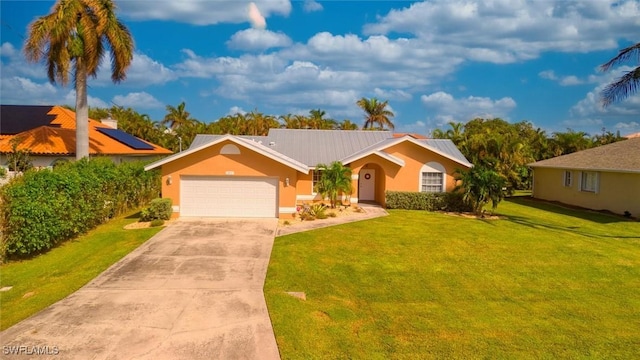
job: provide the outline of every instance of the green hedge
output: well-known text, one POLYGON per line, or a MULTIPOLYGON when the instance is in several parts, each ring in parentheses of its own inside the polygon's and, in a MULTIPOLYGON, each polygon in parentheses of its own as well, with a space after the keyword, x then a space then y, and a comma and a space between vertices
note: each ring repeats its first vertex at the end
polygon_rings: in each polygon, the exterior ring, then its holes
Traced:
POLYGON ((459 193, 434 193, 412 192, 386 191, 386 208, 391 209, 422 210, 433 211, 440 211, 463 212, 471 211, 472 208, 463 200, 463 194, 459 193))
POLYGON ((60 165, 51 170, 29 170, 22 176, 15 178, 0 189, 0 225, 2 229, 2 250, 5 256, 14 257, 22 257, 38 253, 49 249, 62 241, 70 239, 91 229, 113 217, 145 204, 153 198, 157 197, 160 191, 160 175, 156 172, 145 172, 143 163, 137 162, 123 163, 116 166, 109 158, 93 158, 60 165))

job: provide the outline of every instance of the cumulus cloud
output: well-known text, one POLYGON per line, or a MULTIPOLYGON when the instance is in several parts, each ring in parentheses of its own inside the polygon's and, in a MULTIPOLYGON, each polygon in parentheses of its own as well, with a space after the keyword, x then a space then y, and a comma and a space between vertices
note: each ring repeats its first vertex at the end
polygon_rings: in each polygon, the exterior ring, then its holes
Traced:
POLYGON ((271 48, 291 46, 292 41, 286 34, 279 32, 274 32, 267 30, 254 29, 250 29, 242 30, 235 33, 226 44, 229 48, 239 50, 265 50, 271 48))
POLYGON ((377 87, 373 90, 376 97, 382 100, 395 100, 406 101, 412 99, 412 95, 408 92, 398 89, 382 89, 377 87))
POLYGON ((133 92, 126 95, 118 95, 113 97, 113 103, 117 104, 118 106, 127 107, 139 108, 146 109, 163 108, 164 106, 161 102, 151 95, 145 92, 133 92))
POLYGON ((309 12, 323 11, 323 6, 318 2, 314 0, 304 0, 303 5, 303 10, 308 13, 309 12))
POLYGON ((609 1, 526 1, 434 0, 414 3, 402 9, 394 9, 364 27, 364 33, 371 35, 384 35, 392 33, 411 34, 415 37, 429 42, 432 46, 447 47, 450 53, 465 54, 469 60, 499 63, 506 63, 536 58, 543 52, 549 51, 570 52, 583 52, 617 48, 617 38, 623 37, 633 39, 640 10, 638 2, 630 0, 613 3, 609 1), (603 28, 602 23, 613 24, 603 28))
POLYGON ((51 104, 56 104, 61 97, 61 91, 48 82, 38 83, 30 79, 16 76, 13 77, 0 79, 0 86, 2 89, 2 102, 6 104, 42 105, 51 104))
MULTIPOLYGON (((223 23, 242 23, 248 21, 248 12, 247 3, 243 1, 202 1, 184 0, 180 1, 164 0, 156 0, 151 7, 149 1, 124 1, 118 3, 120 12, 123 17, 136 20, 167 20, 198 25, 213 25, 223 23)), ((261 25, 263 20, 266 26, 266 18, 275 15, 289 16, 291 9, 291 2, 287 0, 255 0, 254 7, 260 9, 257 25, 261 25)))
MULTIPOLYGON (((96 97, 88 95, 87 97, 87 101, 90 107, 110 108, 110 105, 108 103, 96 97)), ((67 104, 75 107, 76 99, 76 90, 71 90, 64 96, 64 100, 56 102, 55 104, 67 104)))
POLYGON ((516 102, 510 97, 506 97, 496 100, 486 97, 481 97, 471 96, 464 98, 454 98, 451 94, 440 91, 427 95, 421 95, 421 101, 424 106, 435 112, 433 118, 437 120, 437 124, 441 125, 451 121, 461 121, 465 122, 474 118, 492 118, 499 117, 504 119, 508 119, 508 113, 517 106, 516 102))
POLYGON ((3 57, 10 57, 14 56, 18 52, 12 44, 8 42, 4 42, 0 47, 0 56, 3 57))
POLYGON ((227 115, 231 115, 240 114, 244 115, 248 112, 238 106, 232 106, 227 113, 227 115))
MULTIPOLYGON (((170 81, 176 80, 177 76, 175 72, 159 62, 142 53, 134 53, 131 65, 126 72, 126 79, 122 83, 130 86, 143 87, 151 85, 164 84, 170 81)), ((91 86, 105 87, 114 85, 111 79, 111 60, 107 55, 100 66, 96 79, 90 79, 89 82, 91 86)))
POLYGON ((266 27, 266 20, 264 16, 260 13, 260 11, 257 6, 254 2, 250 2, 248 6, 248 11, 247 15, 250 22, 253 28, 260 29, 265 29, 266 27))

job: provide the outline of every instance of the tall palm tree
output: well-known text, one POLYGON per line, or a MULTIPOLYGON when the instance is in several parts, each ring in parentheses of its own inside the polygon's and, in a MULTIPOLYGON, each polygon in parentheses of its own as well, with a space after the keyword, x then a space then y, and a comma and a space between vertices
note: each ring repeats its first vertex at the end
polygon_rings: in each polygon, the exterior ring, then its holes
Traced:
POLYGON ((166 106, 167 113, 161 123, 164 125, 169 124, 169 128, 173 130, 178 127, 186 124, 191 121, 190 113, 185 110, 186 105, 184 101, 176 107, 169 105, 166 106))
POLYGON ((368 99, 364 97, 356 102, 357 105, 365 111, 365 121, 363 129, 367 129, 371 128, 376 124, 378 124, 380 129, 384 129, 386 127, 390 129, 394 129, 394 125, 390 119, 396 115, 393 112, 387 109, 388 101, 381 102, 374 98, 368 99))
POLYGON ((53 83, 68 84, 71 73, 75 81, 76 99, 76 159, 89 156, 87 81, 88 76, 95 77, 107 48, 110 53, 112 76, 112 82, 117 83, 126 78, 126 71, 131 63, 133 57, 134 41, 129 31, 115 15, 115 4, 110 0, 58 0, 52 8, 51 13, 36 20, 30 24, 24 51, 28 62, 46 61, 48 79, 53 83))
MULTIPOLYGON (((628 72, 604 88, 601 94, 603 106, 607 106, 613 103, 624 99, 636 93, 640 85, 640 66, 628 72)), ((608 71, 614 66, 624 62, 630 59, 638 59, 640 56, 640 43, 636 43, 636 44, 621 50, 618 55, 599 67, 603 71, 608 71)))

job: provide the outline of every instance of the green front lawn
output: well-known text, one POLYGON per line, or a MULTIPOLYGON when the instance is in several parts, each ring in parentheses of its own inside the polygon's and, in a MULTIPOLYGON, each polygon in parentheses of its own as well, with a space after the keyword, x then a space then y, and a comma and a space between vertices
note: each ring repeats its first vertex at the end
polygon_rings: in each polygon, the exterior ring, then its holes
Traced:
POLYGON ((139 219, 133 216, 115 219, 74 240, 68 241, 46 253, 28 260, 10 262, 0 266, 0 288, 11 286, 11 290, 0 293, 0 329, 5 329, 71 294, 157 233, 162 227, 131 230, 126 230, 122 227, 139 219))
POLYGON ((282 359, 357 358, 361 359, 486 358, 495 359, 636 358, 640 347, 640 223, 596 213, 570 210, 521 198, 512 198, 500 204, 498 212, 507 218, 500 220, 478 220, 442 214, 413 211, 394 211, 387 217, 276 238, 265 286, 265 294, 282 359), (288 295, 286 291, 306 292, 306 302, 288 295))

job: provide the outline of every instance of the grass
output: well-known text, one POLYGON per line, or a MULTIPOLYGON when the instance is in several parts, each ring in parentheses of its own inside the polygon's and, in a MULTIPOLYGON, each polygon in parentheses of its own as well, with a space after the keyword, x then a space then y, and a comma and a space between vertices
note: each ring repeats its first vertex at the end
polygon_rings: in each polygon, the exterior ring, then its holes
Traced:
POLYGON ((442 214, 413 211, 391 211, 388 217, 280 237, 275 240, 265 286, 265 294, 282 359, 358 358, 375 359, 459 358, 526 359, 636 358, 640 345, 640 222, 630 222, 620 217, 563 208, 522 198, 511 198, 501 204, 496 212, 506 217, 501 220, 478 220, 442 214), (286 291, 306 292, 306 302, 288 295, 286 291))
POLYGON ((115 219, 74 240, 68 241, 42 255, 26 260, 9 262, 0 266, 0 287, 12 286, 11 290, 0 293, 0 329, 4 330, 14 324, 34 314, 74 292, 161 230, 161 227, 131 230, 126 230, 122 227, 138 220, 135 215, 115 219))

